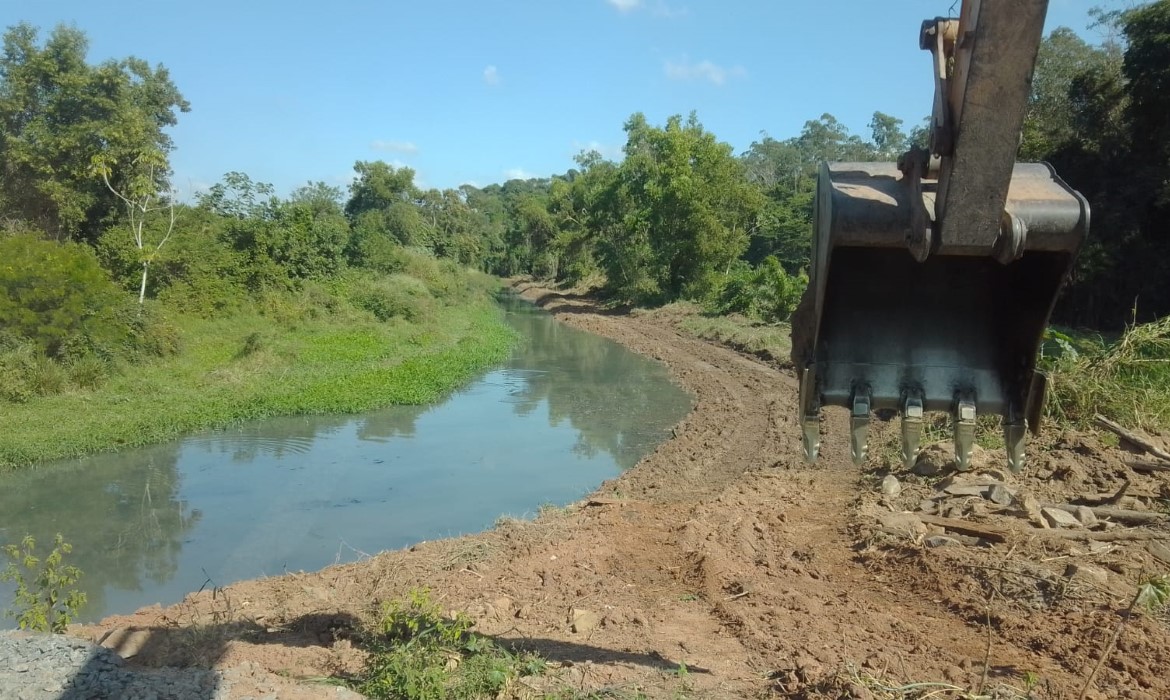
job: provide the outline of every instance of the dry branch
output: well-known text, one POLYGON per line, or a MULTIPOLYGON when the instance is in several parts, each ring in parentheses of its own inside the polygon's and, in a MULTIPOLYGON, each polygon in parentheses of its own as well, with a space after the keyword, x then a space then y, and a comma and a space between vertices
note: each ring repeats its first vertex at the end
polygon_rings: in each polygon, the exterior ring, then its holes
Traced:
MULTIPOLYGON (((1103 519, 1109 519, 1119 523, 1134 525, 1146 525, 1164 522, 1170 517, 1163 513, 1149 512, 1107 507, 1089 507, 1096 517, 1103 519)), ((1064 504, 1053 504, 1051 507, 1075 514, 1080 506, 1064 504)))
POLYGON ((1164 464, 1156 462, 1134 461, 1130 461, 1126 464, 1133 470, 1140 473, 1163 472, 1170 472, 1170 464, 1164 464))
POLYGON ((1152 441, 1125 428, 1098 413, 1094 418, 1097 424, 1109 430, 1134 445, 1144 450, 1148 453, 1162 460, 1170 462, 1170 453, 1156 445, 1152 441))
POLYGON ((1006 542, 1010 531, 955 519, 924 514, 918 514, 919 519, 924 523, 936 525, 960 534, 980 538, 999 543, 1006 542))

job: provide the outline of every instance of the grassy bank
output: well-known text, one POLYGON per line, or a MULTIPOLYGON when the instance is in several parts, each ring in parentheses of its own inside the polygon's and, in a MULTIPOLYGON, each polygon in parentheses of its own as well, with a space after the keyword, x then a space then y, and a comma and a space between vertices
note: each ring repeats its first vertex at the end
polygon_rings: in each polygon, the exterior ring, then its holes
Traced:
POLYGON ((272 294, 245 304, 226 318, 210 318, 168 313, 182 349, 178 354, 117 366, 97 389, 71 388, 57 395, 35 396, 21 403, 0 402, 0 470, 30 465, 40 461, 162 442, 196 430, 228 426, 246 420, 282 415, 358 412, 392 404, 430 403, 506 356, 516 339, 491 299, 491 280, 460 276, 423 280, 404 274, 385 276, 357 274, 295 292, 272 294))
POLYGON ((658 312, 669 315, 678 330, 694 337, 719 343, 739 351, 782 363, 788 363, 791 350, 790 327, 787 323, 767 323, 751 319, 737 313, 719 315, 704 311, 702 307, 692 302, 675 302, 664 307, 658 312))

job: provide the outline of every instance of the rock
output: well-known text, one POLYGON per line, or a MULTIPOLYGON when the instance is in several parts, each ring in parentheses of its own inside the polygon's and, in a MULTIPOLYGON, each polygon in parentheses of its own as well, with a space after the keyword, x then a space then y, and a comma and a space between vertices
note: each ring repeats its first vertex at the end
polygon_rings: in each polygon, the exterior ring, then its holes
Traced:
POLYGON ((1069 579, 1078 580, 1083 580, 1093 584, 1105 586, 1108 582, 1108 573, 1103 569, 1093 566, 1082 564, 1076 564, 1070 563, 1066 568, 1064 575, 1069 579))
POLYGON ((938 504, 932 499, 924 499, 919 503, 918 510, 927 514, 932 514, 938 511, 938 504))
POLYGON ((926 526, 918 516, 912 513, 906 512, 899 513, 888 513, 883 515, 880 520, 881 524, 883 528, 901 533, 905 533, 912 537, 926 533, 926 526))
POLYGON ((492 607, 494 610, 496 617, 501 618, 508 616, 512 613, 514 604, 511 598, 505 596, 495 599, 492 603, 492 607))
POLYGON ((1041 513, 1045 521, 1053 528, 1078 528, 1082 526, 1074 515, 1061 509, 1052 507, 1046 507, 1041 509, 1041 513))
POLYGON ((926 546, 934 548, 948 546, 961 545, 962 543, 958 540, 952 537, 939 535, 935 535, 925 539, 926 546))
POLYGON ((953 483, 944 487, 942 491, 950 496, 967 497, 976 496, 983 497, 988 487, 984 485, 976 484, 953 483))
POLYGON ((1152 556, 1166 564, 1170 564, 1170 544, 1160 541, 1154 540, 1147 543, 1147 550, 1152 556))
POLYGON ((590 632, 600 625, 601 621, 601 617, 597 612, 585 609, 572 608, 570 615, 571 625, 573 633, 584 634, 590 632))
POLYGON ((1010 491, 1002 484, 994 484, 988 488, 985 495, 987 499, 998 505, 1005 506, 1010 505, 1013 499, 1010 491))
POLYGON ((1011 508, 1014 514, 1032 519, 1040 519, 1041 513, 1041 506, 1039 501, 1030 493, 1021 491, 1014 496, 1011 503, 1011 508))
MULTIPOLYGON (((912 471, 916 474, 926 476, 932 476, 947 471, 955 470, 954 449, 953 444, 949 441, 941 441, 927 446, 922 449, 912 471)), ((987 452, 979 444, 973 447, 970 463, 971 470, 979 471, 987 467, 989 460, 987 452)))
POLYGON ((883 495, 893 497, 898 495, 901 493, 902 487, 898 479, 894 475, 889 474, 881 481, 881 491, 883 495))
POLYGON ((1098 520, 1092 509, 1086 506, 1077 506, 1074 516, 1084 527, 1089 528, 1096 527, 1098 520))
POLYGON ((950 456, 941 453, 941 450, 932 450, 929 448, 920 452, 914 465, 911 471, 915 474, 921 476, 935 476, 941 473, 951 460, 950 456))
POLYGON ((100 645, 115 652, 123 659, 128 659, 138 655, 147 644, 151 637, 150 631, 146 630, 127 628, 117 628, 103 638, 100 645))
POLYGON ((813 684, 822 679, 825 674, 824 667, 812 656, 805 654, 797 658, 796 663, 799 676, 805 683, 813 684))

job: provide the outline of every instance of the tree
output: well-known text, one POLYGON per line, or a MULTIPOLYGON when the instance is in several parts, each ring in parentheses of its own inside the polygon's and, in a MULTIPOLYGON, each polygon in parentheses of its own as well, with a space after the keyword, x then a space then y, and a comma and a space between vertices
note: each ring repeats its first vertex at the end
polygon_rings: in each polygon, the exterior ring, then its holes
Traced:
MULTIPOLYGON (((158 178, 165 186, 169 171, 165 158, 174 146, 164 129, 177 123, 176 111, 189 112, 189 105, 171 81, 166 69, 133 57, 92 66, 86 63, 87 39, 79 30, 59 25, 41 47, 35 27, 22 23, 8 29, 3 38, 3 54, 0 58, 0 206, 8 218, 21 220, 57 239, 79 238, 91 242, 99 235, 102 222, 119 209, 120 201, 92 171, 93 160, 99 156, 107 161, 128 163, 147 151, 159 153, 158 178)), ((126 191, 121 173, 111 173, 111 182, 118 191, 126 191)))
POLYGON ((288 201, 293 204, 303 204, 309 207, 315 215, 326 214, 342 215, 344 213, 343 206, 343 190, 339 187, 329 185, 321 181, 308 183, 294 190, 290 195, 288 201))
POLYGON ((1022 140, 1019 157, 1024 160, 1043 158, 1075 138, 1079 132, 1075 123, 1077 111, 1072 104, 1074 84, 1088 73, 1101 68, 1114 52, 1107 48, 1093 48, 1067 27, 1059 27, 1051 32, 1042 42, 1038 52, 1027 113, 1023 126, 1022 140))
POLYGON ((165 155, 156 151, 141 154, 124 169, 122 180, 124 189, 120 192, 111 182, 111 172, 117 164, 104 161, 101 156, 95 157, 95 169, 108 189, 125 204, 128 223, 141 263, 141 278, 138 300, 140 305, 144 304, 149 267, 173 233, 175 226, 175 216, 173 198, 160 195, 165 185, 165 155), (165 229, 152 241, 148 240, 146 224, 151 215, 167 211, 165 229))
POLYGON ((655 301, 701 297, 711 289, 716 275, 724 272, 746 249, 750 232, 756 224, 763 199, 759 191, 747 181, 742 163, 733 156, 730 145, 716 141, 714 135, 704 129, 693 112, 685 122, 677 115, 669 118, 664 128, 651 127, 640 113, 627 120, 626 158, 619 168, 616 197, 608 197, 609 204, 623 212, 618 225, 610 228, 601 252, 610 284, 618 295, 628 300, 655 301))
POLYGON ((869 125, 872 135, 872 141, 875 148, 875 155, 886 160, 895 160, 907 149, 908 139, 901 127, 904 121, 878 111, 873 114, 869 125))

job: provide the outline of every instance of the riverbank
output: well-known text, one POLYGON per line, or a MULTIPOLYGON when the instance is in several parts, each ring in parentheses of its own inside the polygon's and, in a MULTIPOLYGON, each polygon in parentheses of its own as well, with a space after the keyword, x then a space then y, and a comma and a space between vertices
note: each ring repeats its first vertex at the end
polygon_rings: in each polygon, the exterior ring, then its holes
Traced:
MULTIPOLYGON (((897 439, 897 424, 875 424, 873 463, 860 470, 849 465, 847 417, 827 413, 822 460, 806 466, 794 415, 796 381, 786 370, 678 331, 678 317, 643 311, 634 316, 605 312, 589 302, 526 286, 523 292, 565 323, 612 339, 668 365, 677 381, 696 396, 695 408, 655 452, 575 506, 543 512, 534 522, 508 520, 479 535, 425 543, 317 572, 274 577, 196 593, 174 607, 145 609, 73 631, 127 652, 133 665, 263 670, 265 684, 363 674, 371 651, 367 636, 381 606, 425 585, 444 610, 466 613, 482 635, 547 660, 542 673, 517 679, 506 697, 717 698, 772 697, 942 697, 1075 698, 1135 591, 1138 574, 1167 571, 1154 546, 1170 534, 1158 511, 1159 494, 1170 487, 1166 473, 1132 473, 1125 454, 1087 433, 1047 431, 1025 473, 1013 476, 985 454, 969 477, 1000 480, 1021 504, 1064 503, 1126 487, 1115 507, 1148 513, 1149 526, 1048 529, 996 503, 958 477, 920 476, 882 460, 884 442, 897 439), (933 523, 947 516, 959 532, 933 523)), ((1156 698, 1170 696, 1170 625, 1155 613, 1133 616, 1117 650, 1107 657, 1086 698, 1156 698)))
POLYGON ((506 326, 491 294, 500 284, 485 276, 461 271, 442 281, 445 293, 437 294, 421 280, 400 273, 389 277, 359 273, 304 292, 272 295, 262 302, 250 303, 223 319, 174 313, 168 315, 180 352, 118 367, 100 387, 32 398, 24 403, 0 402, 0 472, 40 462, 163 442, 194 431, 223 427, 258 418, 287 415, 359 412, 393 404, 427 404, 462 384, 478 372, 506 358, 517 337, 506 326))

